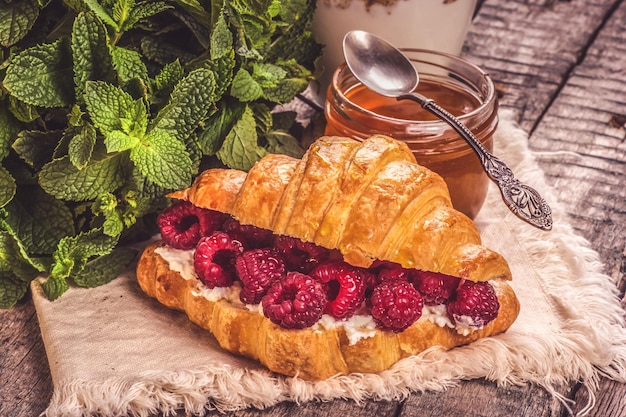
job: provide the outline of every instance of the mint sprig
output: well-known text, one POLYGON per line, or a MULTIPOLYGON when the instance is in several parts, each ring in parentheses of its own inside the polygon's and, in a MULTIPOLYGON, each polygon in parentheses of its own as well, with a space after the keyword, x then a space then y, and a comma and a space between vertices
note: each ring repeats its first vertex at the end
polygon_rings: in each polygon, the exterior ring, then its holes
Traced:
POLYGON ((300 156, 304 152, 290 130, 299 128, 287 113, 273 113, 274 105, 289 102, 314 79, 314 64, 322 49, 311 36, 310 25, 317 0, 157 1, 119 0, 14 0, 0 3, 0 42, 4 47, 1 77, 3 89, 0 95, 0 308, 9 308, 26 293, 30 281, 37 275, 48 275, 43 288, 51 299, 61 296, 71 285, 94 286, 109 282, 133 260, 135 252, 125 248, 127 243, 145 239, 155 233, 155 216, 169 203, 165 195, 171 190, 187 187, 204 166, 224 166, 246 170, 269 151, 300 156))

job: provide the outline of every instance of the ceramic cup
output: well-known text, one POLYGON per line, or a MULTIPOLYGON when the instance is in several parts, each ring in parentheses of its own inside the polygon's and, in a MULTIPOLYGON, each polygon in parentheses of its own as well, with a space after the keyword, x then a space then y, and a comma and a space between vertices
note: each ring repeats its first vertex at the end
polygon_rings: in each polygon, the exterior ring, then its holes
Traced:
POLYGON ((317 6, 312 25, 312 29, 319 42, 325 45, 321 61, 323 72, 318 84, 312 87, 314 98, 320 105, 324 102, 327 89, 330 83, 334 70, 344 61, 342 47, 343 36, 350 30, 366 30, 382 38, 400 48, 415 48, 433 50, 456 55, 460 53, 476 7, 477 0, 318 0, 317 6))

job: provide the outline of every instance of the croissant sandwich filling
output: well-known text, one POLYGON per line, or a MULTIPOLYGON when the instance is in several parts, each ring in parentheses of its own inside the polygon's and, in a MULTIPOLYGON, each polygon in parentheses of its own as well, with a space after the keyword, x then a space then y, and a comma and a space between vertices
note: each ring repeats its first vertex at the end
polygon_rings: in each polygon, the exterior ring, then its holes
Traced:
POLYGON ((475 282, 439 273, 405 268, 394 262, 377 260, 368 268, 353 266, 343 260, 341 253, 290 236, 276 235, 271 231, 250 225, 243 225, 231 216, 215 211, 197 207, 184 200, 169 207, 159 217, 158 222, 164 245, 155 251, 186 279, 196 281, 196 293, 214 301, 224 299, 262 314, 276 324, 289 330, 315 326, 326 328, 344 325, 353 343, 362 337, 372 336, 374 328, 396 332, 404 330, 422 317, 440 326, 447 326, 464 335, 481 328, 496 318, 500 307, 495 289, 490 282, 475 282))
POLYGON ((503 256, 483 246, 474 222, 452 207, 447 187, 439 175, 417 164, 406 145, 379 134, 361 142, 339 137, 320 137, 300 160, 277 154, 264 157, 248 172, 229 169, 213 169, 202 172, 189 188, 169 195, 177 200, 157 217, 162 239, 145 250, 136 271, 141 289, 169 307, 185 311, 192 321, 211 331, 224 349, 256 359, 275 372, 314 380, 351 372, 380 372, 401 359, 437 345, 450 348, 507 330, 519 314, 519 303, 508 282, 512 274, 503 256))

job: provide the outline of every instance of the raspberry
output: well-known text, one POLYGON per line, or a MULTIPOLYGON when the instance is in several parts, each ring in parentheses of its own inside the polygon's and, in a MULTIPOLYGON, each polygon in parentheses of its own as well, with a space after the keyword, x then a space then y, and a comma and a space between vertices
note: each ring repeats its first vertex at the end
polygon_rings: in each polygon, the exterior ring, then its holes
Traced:
POLYGON ((274 281, 261 301, 264 314, 274 323, 288 329, 300 329, 312 326, 321 318, 327 300, 321 283, 309 276, 298 272, 288 272, 284 278, 274 281))
POLYGON ((378 283, 378 279, 377 274, 373 273, 370 268, 358 268, 364 278, 365 288, 365 297, 367 298, 371 293, 373 289, 378 283))
POLYGON ((237 220, 231 217, 229 217, 223 224, 222 230, 229 234, 233 238, 239 240, 243 245, 246 250, 252 249, 269 247, 273 246, 275 236, 272 231, 251 225, 243 225, 237 220))
POLYGON ((398 265, 396 266, 390 266, 380 269, 378 273, 378 282, 383 282, 389 280, 396 279, 400 279, 406 281, 410 281, 412 277, 412 270, 407 269, 398 265))
POLYGON ((194 267, 200 280, 210 288, 231 286, 235 279, 235 258, 244 251, 240 242, 232 239, 224 232, 215 232, 209 236, 201 238, 194 253, 194 267))
POLYGON ((276 237, 275 243, 275 247, 284 260, 289 270, 307 273, 309 272, 322 262, 326 260, 330 257, 330 251, 327 249, 310 242, 305 242, 299 239, 288 236, 281 235, 276 237))
POLYGON ((407 281, 400 279, 393 279, 382 282, 374 288, 371 296, 368 300, 367 305, 369 311, 377 326, 385 330, 390 330, 394 332, 400 332, 406 329, 421 317, 423 306, 423 299, 417 290, 407 281))
POLYGON ((332 261, 321 264, 311 272, 311 276, 322 283, 328 300, 324 312, 340 320, 350 318, 361 305, 364 299, 366 282, 367 277, 361 269, 352 266, 342 261, 332 261))
POLYGON ((261 249, 254 249, 243 252, 236 260, 236 271, 243 285, 240 298, 243 303, 250 304, 258 304, 265 293, 272 283, 286 274, 286 268, 283 261, 272 248, 263 248, 261 249))
POLYGON ((163 240, 167 245, 177 249, 182 249, 187 250, 195 247, 201 237, 206 236, 220 228, 225 218, 224 214, 216 211, 200 208, 187 201, 180 201, 165 209, 157 218, 157 223, 163 240))
POLYGON ((413 274, 412 281, 413 285, 420 293, 424 299, 425 304, 430 305, 436 305, 446 303, 452 296, 460 283, 460 279, 455 277, 439 273, 423 271, 417 271, 413 274))
POLYGON ((458 288, 455 295, 450 301, 447 306, 447 312, 456 322, 478 328, 482 327, 494 320, 497 316, 500 305, 492 285, 487 282, 483 282, 463 281, 458 288))
POLYGON ((376 260, 368 270, 371 271, 372 275, 368 281, 368 284, 366 293, 368 297, 375 287, 379 284, 385 281, 395 279, 399 279, 407 281, 411 281, 411 271, 402 267, 401 265, 393 262, 387 261, 376 260))

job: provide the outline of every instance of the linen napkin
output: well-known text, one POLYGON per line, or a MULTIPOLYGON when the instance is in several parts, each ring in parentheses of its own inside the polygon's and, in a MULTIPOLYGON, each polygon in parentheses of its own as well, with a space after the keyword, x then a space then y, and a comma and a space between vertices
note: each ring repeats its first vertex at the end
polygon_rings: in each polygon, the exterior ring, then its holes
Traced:
POLYGON ((501 113, 501 121, 495 135, 495 153, 509 165, 520 180, 538 189, 553 208, 554 230, 545 232, 528 225, 508 211, 495 185, 490 188, 487 200, 476 221, 485 245, 503 254, 510 264, 513 274, 512 284, 521 302, 520 317, 506 333, 447 351, 433 348, 417 356, 405 359, 381 374, 355 374, 314 382, 274 375, 255 362, 223 352, 210 334, 189 322, 183 313, 170 310, 144 295, 139 288, 132 270, 104 286, 91 289, 72 288, 58 300, 51 302, 44 297, 39 281, 32 283, 33 297, 52 374, 54 393, 45 416, 91 416, 146 415, 159 411, 167 413, 179 408, 197 414, 207 409, 234 410, 250 407, 264 408, 285 400, 302 402, 318 399, 348 398, 357 401, 369 398, 392 400, 402 399, 414 391, 444 389, 462 380, 483 377, 501 384, 536 383, 558 397, 557 387, 571 381, 583 381, 593 394, 601 375, 626 382, 626 333, 624 316, 614 283, 604 274, 597 255, 583 238, 575 234, 528 147, 526 133, 512 122, 509 114, 501 113))

